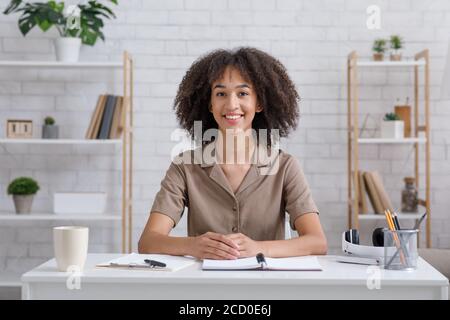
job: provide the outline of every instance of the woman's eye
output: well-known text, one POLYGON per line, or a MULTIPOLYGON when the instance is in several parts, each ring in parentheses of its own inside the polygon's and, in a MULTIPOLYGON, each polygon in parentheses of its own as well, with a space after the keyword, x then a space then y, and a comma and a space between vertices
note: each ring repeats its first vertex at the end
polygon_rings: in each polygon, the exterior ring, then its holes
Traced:
POLYGON ((239 95, 242 96, 246 96, 249 94, 246 92, 240 92, 239 95))
POLYGON ((223 92, 218 92, 217 91, 216 96, 220 96, 221 97, 225 95, 225 93, 223 92))

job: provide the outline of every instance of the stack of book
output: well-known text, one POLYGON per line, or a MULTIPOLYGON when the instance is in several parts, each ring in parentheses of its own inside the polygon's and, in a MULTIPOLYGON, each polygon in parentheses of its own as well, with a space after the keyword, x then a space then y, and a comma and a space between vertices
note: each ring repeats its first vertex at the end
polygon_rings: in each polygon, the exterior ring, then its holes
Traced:
POLYGON ((120 138, 122 132, 125 124, 124 105, 122 96, 118 96, 107 94, 101 94, 99 97, 88 128, 85 137, 87 139, 116 139, 120 138))
POLYGON ((362 215, 368 213, 368 205, 366 197, 366 193, 375 213, 378 214, 384 214, 384 210, 389 210, 392 212, 394 212, 393 206, 388 194, 385 189, 380 175, 377 171, 368 171, 366 172, 358 171, 357 178, 358 176, 358 182, 356 185, 359 187, 357 191, 359 202, 359 211, 362 215))

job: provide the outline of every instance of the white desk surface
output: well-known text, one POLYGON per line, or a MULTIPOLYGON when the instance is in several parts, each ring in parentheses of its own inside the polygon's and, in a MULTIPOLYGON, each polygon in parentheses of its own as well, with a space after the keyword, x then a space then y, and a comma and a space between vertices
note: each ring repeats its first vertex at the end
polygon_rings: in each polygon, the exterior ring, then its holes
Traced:
POLYGON ((347 298, 360 299, 448 299, 448 279, 446 278, 423 259, 419 258, 417 270, 411 271, 400 271, 369 268, 363 265, 350 264, 337 262, 334 256, 317 256, 324 271, 201 271, 201 262, 197 261, 194 264, 175 272, 163 271, 110 269, 94 267, 98 263, 122 256, 121 254, 89 254, 80 280, 81 290, 68 290, 66 284, 69 274, 56 270, 56 261, 53 259, 24 274, 22 279, 24 299, 91 299, 140 299, 237 299, 343 299, 347 298), (380 289, 369 289, 368 283, 379 280, 380 289))

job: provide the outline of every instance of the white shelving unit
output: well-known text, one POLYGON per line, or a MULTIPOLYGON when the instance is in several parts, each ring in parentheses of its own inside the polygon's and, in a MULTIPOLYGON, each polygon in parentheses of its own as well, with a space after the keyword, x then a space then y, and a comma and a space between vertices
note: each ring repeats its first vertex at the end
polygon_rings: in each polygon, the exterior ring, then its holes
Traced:
POLYGON ((427 143, 425 138, 408 138, 398 139, 378 138, 359 138, 357 143, 364 144, 412 144, 416 143, 423 144, 427 143))
MULTIPOLYGON (((430 100, 429 79, 429 51, 427 49, 415 54, 414 59, 399 61, 374 61, 360 60, 356 52, 352 52, 348 55, 347 66, 347 77, 348 83, 347 92, 348 108, 347 112, 348 118, 348 222, 349 228, 359 228, 359 220, 385 220, 384 214, 359 214, 359 197, 358 192, 352 192, 352 188, 359 190, 358 172, 359 168, 359 144, 411 144, 414 148, 414 175, 417 189, 419 189, 419 145, 422 145, 425 157, 425 195, 418 200, 420 206, 424 206, 427 214, 426 225, 426 246, 431 247, 430 182, 430 132, 429 109, 430 100), (360 68, 411 68, 414 72, 414 95, 413 118, 414 130, 411 137, 400 139, 366 138, 360 138, 358 120, 359 113, 358 106, 358 89, 359 85, 358 72, 360 68), (423 70, 423 87, 424 91, 423 100, 423 106, 419 107, 419 69, 423 70), (419 125, 419 114, 424 115, 424 123, 419 125)), ((424 212, 415 214, 405 213, 398 213, 399 219, 412 219, 417 221, 424 212)))
POLYGON ((69 63, 54 61, 24 61, 4 60, 0 62, 0 66, 3 67, 44 67, 79 68, 123 68, 124 64, 123 62, 104 62, 100 61, 96 62, 81 62, 69 63))
MULTIPOLYGON (((360 214, 359 219, 362 220, 386 220, 385 216, 381 214, 377 214, 370 213, 366 214, 360 214)), ((409 220, 413 219, 415 220, 419 219, 422 215, 422 213, 401 213, 397 214, 398 219, 403 220, 409 220)))
POLYGON ((110 139, 100 140, 94 139, 90 140, 84 139, 0 139, 0 144, 67 144, 79 144, 96 145, 103 144, 101 145, 121 144, 123 140, 117 139, 110 139))
POLYGON ((115 215, 93 214, 94 215, 84 214, 65 214, 43 213, 21 214, 0 212, 0 221, 56 221, 73 220, 96 221, 120 221, 122 217, 115 215))
POLYGON ((372 67, 370 68, 377 67, 407 67, 420 66, 424 66, 425 62, 421 60, 417 61, 417 60, 393 61, 369 61, 359 60, 361 61, 357 61, 356 66, 361 67, 372 67))
MULTIPOLYGON (((88 214, 84 213, 76 214, 34 213, 27 215, 18 215, 13 212, 0 212, 0 221, 67 221, 71 220, 76 221, 121 221, 122 233, 122 252, 131 251, 131 245, 132 237, 131 233, 132 227, 132 165, 133 135, 132 131, 133 123, 133 61, 128 52, 124 52, 122 61, 105 62, 101 61, 66 63, 54 61, 0 61, 0 68, 79 68, 96 69, 100 68, 117 69, 123 69, 123 94, 124 108, 123 119, 124 127, 121 139, 6 139, 4 138, 0 139, 0 145, 25 144, 68 145, 120 145, 122 148, 122 215, 95 214, 88 214)), ((0 274, 0 286, 21 286, 20 275, 8 272, 0 274)))

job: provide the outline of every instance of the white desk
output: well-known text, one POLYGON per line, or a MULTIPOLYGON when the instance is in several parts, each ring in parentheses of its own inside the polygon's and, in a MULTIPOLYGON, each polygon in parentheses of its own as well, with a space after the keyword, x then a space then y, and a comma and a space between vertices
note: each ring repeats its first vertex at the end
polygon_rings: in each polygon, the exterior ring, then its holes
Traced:
POLYGON ((297 272, 269 271, 202 271, 200 262, 175 272, 142 270, 125 270, 96 268, 95 264, 121 256, 117 254, 89 254, 80 282, 81 288, 69 290, 66 285, 68 274, 56 271, 56 263, 53 259, 24 274, 22 278, 22 299, 184 299, 188 300, 199 299, 366 299, 448 299, 448 279, 421 258, 418 262, 418 269, 414 271, 398 271, 368 268, 367 266, 338 263, 333 256, 318 256, 324 271, 301 271, 297 272), (375 289, 378 283, 381 289, 375 289), (368 283, 373 288, 369 290, 368 283))

